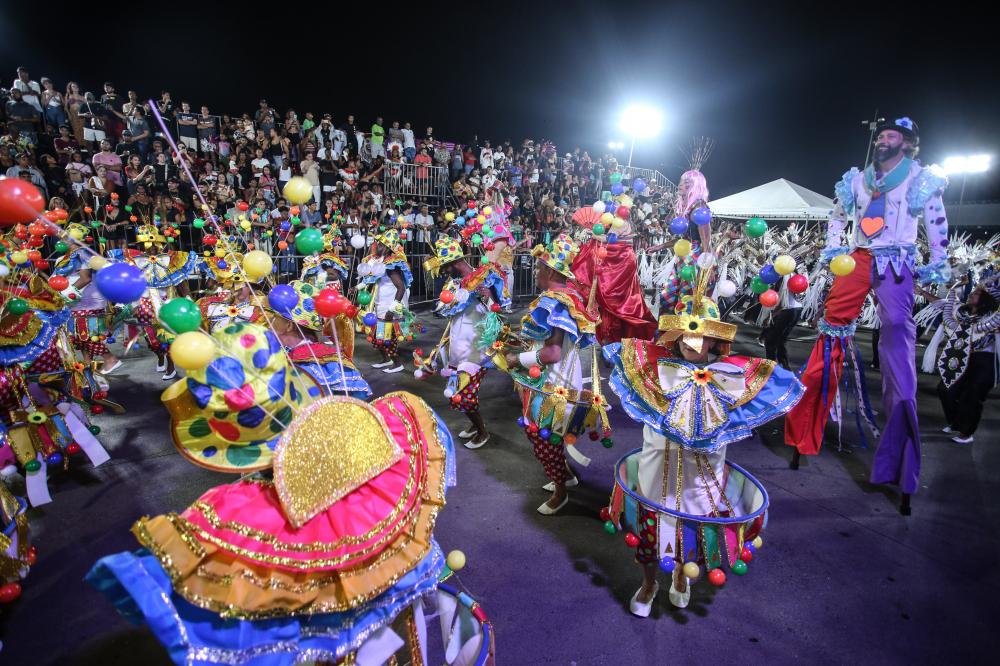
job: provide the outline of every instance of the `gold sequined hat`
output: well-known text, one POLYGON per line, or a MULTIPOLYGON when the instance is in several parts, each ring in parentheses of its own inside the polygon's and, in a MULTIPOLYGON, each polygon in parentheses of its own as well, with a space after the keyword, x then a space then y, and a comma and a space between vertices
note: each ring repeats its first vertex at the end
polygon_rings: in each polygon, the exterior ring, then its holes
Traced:
POLYGON ((705 337, 731 343, 735 338, 737 330, 736 325, 721 321, 718 305, 705 294, 710 274, 710 269, 699 269, 693 294, 680 299, 676 305, 674 314, 660 315, 658 327, 661 334, 658 340, 661 344, 674 342, 679 338, 694 349, 700 352, 703 347, 705 337))

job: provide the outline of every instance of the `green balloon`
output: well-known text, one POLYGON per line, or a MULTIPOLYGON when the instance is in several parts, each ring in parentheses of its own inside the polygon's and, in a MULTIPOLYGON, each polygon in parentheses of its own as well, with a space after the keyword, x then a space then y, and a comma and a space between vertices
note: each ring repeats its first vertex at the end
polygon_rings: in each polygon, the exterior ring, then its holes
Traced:
POLYGON ((205 225, 205 220, 201 218, 197 218, 193 221, 192 225, 193 223, 194 228, 200 229, 204 227, 205 225))
POLYGON ((609 449, 613 447, 613 442, 612 438, 608 437, 606 437, 601 440, 602 447, 609 449))
POLYGON ((6 308, 9 313, 18 316, 25 314, 29 310, 29 305, 26 300, 19 298, 13 298, 8 301, 6 308))
POLYGON ((99 426, 95 425, 92 425, 88 427, 89 431, 93 434, 96 435, 100 434, 101 430, 99 426))
POLYGON ((301 219, 297 216, 292 216, 290 219, 291 224, 296 226, 301 224, 301 219))
POLYGON ((751 289, 755 295, 759 295, 763 293, 769 289, 769 285, 761 278, 758 276, 754 276, 751 281, 751 289))
POLYGON ((295 237, 295 244, 296 248, 301 254, 308 255, 322 251, 325 244, 321 233, 318 229, 312 228, 307 228, 298 232, 295 237))
POLYGON ((596 235, 602 235, 605 233, 605 229, 604 225, 600 223, 595 223, 592 228, 592 232, 596 235))
POLYGON ((622 174, 618 172, 615 172, 610 175, 610 182, 613 184, 617 184, 621 182, 622 178, 622 174))
POLYGON ((99 222, 95 220, 90 223, 91 227, 96 229, 100 227, 100 222, 99 222))
POLYGON ((484 255, 480 257, 480 265, 485 265, 489 263, 489 260, 487 256, 484 255))
POLYGON ((56 241, 54 248, 55 253, 60 254, 65 254, 69 248, 68 244, 63 241, 56 241))
POLYGON ((132 212, 133 209, 131 205, 127 204, 124 206, 124 210, 127 212, 132 212))
POLYGON ((491 228, 487 228, 483 230, 483 234, 487 237, 492 238, 495 234, 496 232, 491 228))
POLYGON ((609 520, 604 523, 604 529, 607 534, 613 535, 617 532, 617 528, 613 522, 609 520))
POLYGON ((31 472, 35 472, 41 469, 41 463, 36 459, 32 459, 27 462, 24 466, 26 471, 31 472))
POLYGON ((357 297, 359 305, 366 306, 371 303, 372 299, 372 293, 365 291, 361 291, 363 292, 359 292, 357 297))
POLYGON ((733 563, 731 569, 734 574, 741 576, 746 574, 748 568, 746 563, 742 560, 738 560, 733 563))
POLYGON ((766 232, 768 228, 766 221, 759 217, 753 217, 746 222, 745 229, 747 235, 753 238, 757 238, 763 236, 766 232))
POLYGON ((201 324, 202 316, 198 307, 191 299, 179 297, 170 300, 162 306, 159 312, 159 320, 173 333, 179 334, 197 330, 201 324))
POLYGON ((550 437, 549 442, 553 445, 560 445, 563 440, 561 436, 557 434, 553 433, 550 437))
POLYGON ((690 265, 685 265, 680 269, 678 273, 680 278, 686 281, 690 282, 694 280, 696 276, 696 271, 694 266, 690 265))
POLYGON ((474 246, 478 246, 481 245, 483 240, 481 235, 479 234, 473 234, 471 238, 471 241, 474 246))

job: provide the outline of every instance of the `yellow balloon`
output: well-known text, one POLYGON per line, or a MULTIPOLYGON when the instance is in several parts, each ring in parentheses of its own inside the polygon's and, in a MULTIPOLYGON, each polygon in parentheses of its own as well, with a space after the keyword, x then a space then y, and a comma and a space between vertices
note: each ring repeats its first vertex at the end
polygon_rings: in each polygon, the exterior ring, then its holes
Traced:
POLYGON ((243 262, 243 269, 245 273, 250 279, 255 280, 259 279, 271 273, 273 265, 272 258, 265 252, 258 250, 249 251, 244 257, 243 262))
POLYGON ((446 559, 446 563, 452 571, 460 571, 466 564, 466 556, 461 550, 454 550, 449 552, 446 559))
POLYGON ((684 576, 688 578, 693 580, 698 578, 700 574, 700 569, 698 565, 694 562, 688 562, 683 565, 682 571, 684 576))
POLYGON ((758 536, 752 541, 753 546, 757 549, 761 549, 763 542, 762 537, 758 536))
POLYGON ((68 232, 70 237, 76 240, 81 240, 84 236, 83 230, 77 229, 72 229, 68 232))
POLYGON ((625 221, 622 219, 617 217, 613 217, 615 218, 611 222, 611 228, 615 230, 621 229, 625 225, 625 221))
POLYGON ((215 356, 215 344, 211 337, 200 331, 190 331, 178 335, 170 346, 170 354, 176 365, 186 370, 196 370, 206 367, 215 356))
POLYGON ((102 257, 98 256, 94 256, 89 259, 88 265, 91 270, 97 271, 106 266, 110 262, 102 257))
POLYGON ((312 187, 308 180, 301 176, 295 176, 290 179, 283 189, 283 194, 285 198, 295 204, 305 204, 312 196, 312 187))
POLYGON ((606 212, 600 216, 600 222, 606 226, 611 225, 616 217, 610 213, 606 212))
POLYGON ((775 270, 778 274, 783 276, 791 274, 796 269, 796 260, 791 256, 786 254, 784 255, 779 255, 775 260, 773 264, 775 270))
POLYGON ((202 204, 201 207, 204 211, 209 211, 211 210, 209 205, 207 204, 202 204))
POLYGON ((685 257, 690 254, 692 247, 691 242, 686 239, 679 239, 673 246, 674 253, 679 257, 685 257))
POLYGON ((405 222, 405 216, 403 215, 398 215, 397 218, 397 222, 401 223, 404 222, 405 222))
POLYGON ((240 224, 240 226, 243 230, 248 231, 252 228, 252 224, 248 221, 243 220, 240 224))
POLYGON ((28 261, 28 258, 26 253, 22 251, 16 251, 11 254, 11 259, 14 264, 22 264, 28 261))
POLYGON ((476 218, 477 222, 482 225, 483 224, 485 224, 486 220, 486 216, 482 214, 478 214, 476 218))
POLYGON ((448 211, 450 212, 445 213, 445 220, 450 223, 454 221, 456 217, 454 212, 448 211))
POLYGON ((221 249, 216 249, 215 252, 215 256, 219 258, 223 258, 226 254, 225 250, 221 249))
POLYGON ((204 257, 208 258, 209 257, 210 257, 212 253, 210 251, 206 250, 203 253, 204 257))
MULTIPOLYGON (((491 207, 487 205, 483 210, 484 215, 488 216, 492 215, 493 211, 491 207)), ((459 551, 452 551, 455 552, 461 552, 459 551)))
POLYGON ((844 276, 848 275, 854 271, 856 263, 854 259, 848 255, 838 255, 831 260, 830 265, 830 270, 837 276, 844 276))

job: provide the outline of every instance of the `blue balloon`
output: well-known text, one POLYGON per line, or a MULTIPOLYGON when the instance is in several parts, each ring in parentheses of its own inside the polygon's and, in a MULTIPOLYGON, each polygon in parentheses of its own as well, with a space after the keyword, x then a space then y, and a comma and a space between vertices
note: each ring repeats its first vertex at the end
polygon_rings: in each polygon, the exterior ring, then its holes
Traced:
POLYGON ((659 563, 659 567, 663 572, 668 574, 672 573, 676 566, 676 563, 673 558, 669 557, 663 557, 659 563))
POLYGON ((780 278, 780 276, 774 268, 772 264, 766 264, 760 271, 759 276, 765 283, 770 284, 777 282, 780 278))
POLYGON ((363 321, 364 325, 370 327, 374 326, 377 322, 377 316, 373 313, 369 313, 364 316, 363 321))
POLYGON ((539 437, 544 440, 548 440, 551 434, 550 428, 543 428, 539 430, 539 437))
POLYGON ((612 195, 616 196, 621 195, 624 191, 624 186, 620 183, 616 183, 611 186, 611 190, 612 195))
POLYGON ((228 265, 224 260, 220 260, 217 265, 217 267, 221 270, 226 270, 228 266, 228 265))
POLYGON ((519 427, 524 428, 527 426, 527 420, 522 416, 518 418, 518 423, 519 427))
POLYGON ((610 243, 615 243, 619 240, 617 234, 612 232, 607 235, 607 242, 610 243))
POLYGON ((706 206, 702 206, 692 210, 691 219, 698 225, 705 225, 710 223, 712 218, 712 211, 706 206))
POLYGON ((647 183, 641 178, 636 178, 632 183, 632 190, 639 194, 643 193, 647 188, 647 183))
POLYGON ((669 225, 670 232, 675 235, 680 235, 686 233, 688 229, 689 223, 686 217, 679 216, 672 219, 669 225))
POLYGON ((468 209, 466 212, 466 217, 471 219, 471 218, 475 217, 476 213, 473 209, 468 209))
POLYGON ((288 314, 298 303, 298 296, 294 289, 290 285, 281 284, 272 288, 268 294, 268 301, 272 309, 281 314, 288 314))
POLYGON ((279 227, 282 232, 286 232, 290 230, 291 225, 287 222, 283 222, 279 227))
POLYGON ((141 270, 135 266, 123 263, 113 263, 98 271, 94 281, 98 290, 109 302, 122 304, 135 302, 140 299, 147 288, 147 284, 141 270))

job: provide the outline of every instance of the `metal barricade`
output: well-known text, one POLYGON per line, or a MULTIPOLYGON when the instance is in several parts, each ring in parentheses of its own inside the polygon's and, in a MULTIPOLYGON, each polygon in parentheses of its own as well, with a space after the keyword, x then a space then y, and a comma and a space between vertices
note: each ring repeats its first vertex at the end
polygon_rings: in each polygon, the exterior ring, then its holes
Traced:
POLYGON ((385 192, 388 198, 415 198, 423 200, 437 200, 442 206, 452 192, 447 168, 438 166, 410 164, 404 162, 386 161, 383 173, 385 192))

